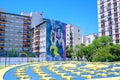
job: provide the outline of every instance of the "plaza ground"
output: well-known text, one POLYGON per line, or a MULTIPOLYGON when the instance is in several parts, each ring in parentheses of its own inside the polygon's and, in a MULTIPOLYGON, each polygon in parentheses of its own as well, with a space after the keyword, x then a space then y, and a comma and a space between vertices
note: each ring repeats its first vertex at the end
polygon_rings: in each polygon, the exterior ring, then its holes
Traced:
POLYGON ((1 73, 0 80, 10 80, 8 79, 17 80, 25 80, 23 79, 28 80, 120 80, 120 62, 84 62, 70 61, 72 62, 65 61, 63 62, 59 61, 55 61, 53 62, 47 62, 33 63, 17 65, 14 65, 1 69, 0 72, 1 73))

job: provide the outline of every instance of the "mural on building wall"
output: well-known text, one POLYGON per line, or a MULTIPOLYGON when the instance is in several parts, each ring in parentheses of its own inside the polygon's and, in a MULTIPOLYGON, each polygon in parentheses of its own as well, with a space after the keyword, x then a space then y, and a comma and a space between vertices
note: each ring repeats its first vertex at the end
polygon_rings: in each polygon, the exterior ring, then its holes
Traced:
POLYGON ((54 61, 59 60, 65 60, 66 56, 66 24, 63 23, 59 21, 57 21, 51 20, 53 21, 48 20, 46 26, 46 30, 47 34, 46 37, 46 54, 47 52, 46 59, 49 60, 56 60, 54 61))

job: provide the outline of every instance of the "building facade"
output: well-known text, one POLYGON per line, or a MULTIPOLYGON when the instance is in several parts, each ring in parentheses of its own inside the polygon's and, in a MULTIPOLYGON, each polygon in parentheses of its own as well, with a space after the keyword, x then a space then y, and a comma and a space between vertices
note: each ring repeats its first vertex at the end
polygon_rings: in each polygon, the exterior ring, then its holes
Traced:
POLYGON ((66 46, 69 46, 75 48, 76 45, 80 45, 82 42, 82 29, 81 31, 80 27, 77 27, 72 24, 67 24, 66 27, 66 46))
MULTIPOLYGON (((36 31, 36 27, 39 31, 39 34, 38 32, 39 37, 37 38, 38 39, 34 38, 32 43, 33 43, 34 46, 36 43, 37 42, 39 42, 39 46, 37 43, 37 46, 32 47, 33 52, 36 52, 36 47, 40 47, 38 48, 37 49, 37 53, 41 55, 39 56, 47 60, 48 61, 65 60, 66 58, 66 24, 59 21, 54 20, 50 20, 46 19, 47 20, 44 20, 38 25, 32 29, 32 30, 36 31)), ((36 34, 36 32, 32 33, 35 34, 36 34)))
POLYGON ((104 35, 109 36, 113 39, 113 43, 116 44, 120 44, 120 0, 98 0, 98 24, 99 24, 98 28, 99 32, 99 36, 100 36, 104 35))
POLYGON ((31 18, 31 28, 30 26, 31 29, 39 24, 40 24, 41 21, 43 21, 42 14, 41 12, 31 12, 29 13, 25 12, 21 12, 21 15, 26 16, 32 17, 31 18))
POLYGON ((22 53, 24 51, 28 51, 29 47, 30 49, 30 43, 29 45, 30 40, 29 29, 31 22, 31 20, 29 16, 23 16, 15 14, 8 13, 1 11, 0 12, 0 53, 3 54, 3 52, 6 52, 11 50, 14 49, 19 53, 22 53))
POLYGON ((99 36, 96 34, 89 34, 83 37, 83 43, 87 46, 91 44, 94 40, 95 39, 99 36))

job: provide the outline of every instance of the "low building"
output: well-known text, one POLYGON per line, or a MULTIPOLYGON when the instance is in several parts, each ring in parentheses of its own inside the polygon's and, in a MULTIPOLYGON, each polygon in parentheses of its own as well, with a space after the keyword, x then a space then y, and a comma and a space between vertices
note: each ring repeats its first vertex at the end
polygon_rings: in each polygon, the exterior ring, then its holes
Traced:
POLYGON ((96 34, 89 34, 83 37, 83 43, 86 45, 90 45, 94 40, 94 39, 98 37, 98 35, 96 34))

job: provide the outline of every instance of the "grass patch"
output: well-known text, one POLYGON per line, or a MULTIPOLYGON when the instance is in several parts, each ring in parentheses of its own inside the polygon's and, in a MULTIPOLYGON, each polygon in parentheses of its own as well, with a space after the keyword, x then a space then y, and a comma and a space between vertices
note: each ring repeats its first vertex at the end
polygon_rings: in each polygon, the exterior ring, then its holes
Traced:
POLYGON ((3 69, 4 67, 5 66, 0 66, 0 69, 3 69))

